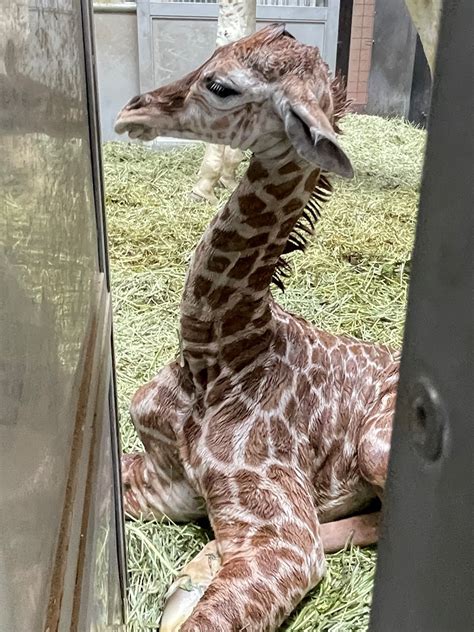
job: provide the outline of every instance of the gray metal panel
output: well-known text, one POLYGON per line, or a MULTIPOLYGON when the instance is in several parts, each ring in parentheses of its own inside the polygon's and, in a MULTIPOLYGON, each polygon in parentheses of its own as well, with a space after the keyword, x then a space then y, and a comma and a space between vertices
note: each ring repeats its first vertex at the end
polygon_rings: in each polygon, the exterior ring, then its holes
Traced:
POLYGON ((474 162, 472 88, 472 38, 474 24, 474 6, 471 0, 456 0, 449 3, 442 20, 431 111, 425 169, 422 188, 397 409, 392 446, 382 539, 380 545, 371 626, 372 632, 469 632, 474 629, 474 551, 472 522, 474 502, 474 366, 473 275, 474 231, 472 166, 474 162))
MULTIPOLYGON (((216 3, 206 2, 155 2, 148 0, 138 0, 137 9, 140 91, 145 92, 178 78, 195 68, 209 57, 215 48, 217 25, 218 7, 216 3)), ((336 64, 339 11, 340 0, 327 0, 327 6, 310 7, 257 5, 257 30, 272 22, 286 22, 289 30, 300 41, 320 48, 323 57, 334 72, 336 64)), ((152 142, 154 146, 177 143, 172 139, 159 139, 152 142)), ((123 106, 122 102, 117 109, 123 106)))
POLYGON ((119 140, 113 129, 114 122, 118 112, 127 100, 140 92, 138 62, 138 49, 137 20, 134 10, 132 14, 126 6, 128 12, 121 12, 114 7, 114 12, 103 12, 103 8, 94 10, 95 39, 97 52, 98 82, 100 104, 102 137, 104 141, 119 140))
POLYGON ((180 78, 198 66, 211 55, 215 47, 217 21, 209 20, 198 22, 180 19, 156 20, 152 20, 153 62, 154 73, 153 79, 147 83, 154 88, 180 78), (183 55, 183 44, 187 41, 192 41, 192 53, 183 55))
POLYGON ((138 42, 139 78, 140 93, 154 89, 157 85, 153 85, 154 76, 153 59, 153 48, 152 23, 150 11, 150 0, 137 0, 137 20, 138 42))
MULTIPOLYGON (((137 7, 138 37, 140 72, 140 91, 147 91, 180 76, 205 60, 215 48, 218 8, 215 3, 155 2, 148 0, 138 0, 137 7)), ((339 7, 339 0, 328 0, 328 7, 257 6, 257 28, 261 28, 271 22, 286 22, 290 31, 303 42, 319 47, 324 58, 334 72, 336 60, 339 7)))
POLYGON ((367 113, 385 116, 408 116, 409 109, 414 60, 416 44, 416 32, 405 4, 405 0, 376 0, 374 33, 368 91, 367 113))

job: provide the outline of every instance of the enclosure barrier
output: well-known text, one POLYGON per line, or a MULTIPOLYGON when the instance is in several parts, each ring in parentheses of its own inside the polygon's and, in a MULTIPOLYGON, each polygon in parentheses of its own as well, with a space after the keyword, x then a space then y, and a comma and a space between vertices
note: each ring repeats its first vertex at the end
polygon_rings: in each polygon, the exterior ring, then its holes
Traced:
POLYGON ((0 167, 1 210, 0 227, 0 630, 7 632, 118 630, 124 622, 126 605, 125 583, 126 575, 113 360, 112 326, 94 61, 91 6, 88 0, 38 0, 29 3, 13 0, 0 8, 0 134, 1 138, 0 167))

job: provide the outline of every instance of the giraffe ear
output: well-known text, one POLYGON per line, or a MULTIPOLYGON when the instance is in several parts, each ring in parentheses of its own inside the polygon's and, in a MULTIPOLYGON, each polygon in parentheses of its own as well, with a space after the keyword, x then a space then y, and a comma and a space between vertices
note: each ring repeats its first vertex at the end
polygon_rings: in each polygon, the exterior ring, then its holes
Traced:
POLYGON ((331 172, 346 178, 352 178, 354 174, 350 160, 337 142, 334 133, 330 127, 329 120, 318 122, 317 118, 301 112, 297 112, 291 106, 286 113, 284 120, 286 132, 295 149, 302 158, 326 171, 331 172))

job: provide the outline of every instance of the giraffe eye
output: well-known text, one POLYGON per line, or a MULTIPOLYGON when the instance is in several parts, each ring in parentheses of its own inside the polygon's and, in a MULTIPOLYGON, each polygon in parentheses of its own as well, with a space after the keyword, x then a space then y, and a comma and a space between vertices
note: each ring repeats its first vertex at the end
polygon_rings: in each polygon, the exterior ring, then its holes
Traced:
POLYGON ((240 94, 239 92, 214 80, 211 80, 206 83, 206 88, 217 96, 221 98, 226 98, 231 96, 235 96, 240 94))

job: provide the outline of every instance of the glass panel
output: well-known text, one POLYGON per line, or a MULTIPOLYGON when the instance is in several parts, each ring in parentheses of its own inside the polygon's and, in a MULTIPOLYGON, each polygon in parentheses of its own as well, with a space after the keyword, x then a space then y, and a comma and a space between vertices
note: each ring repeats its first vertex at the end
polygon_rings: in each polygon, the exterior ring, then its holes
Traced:
POLYGON ((8 0, 2 4, 0 24, 0 192, 0 518, 0 630, 41 630, 44 619, 69 466, 71 441, 76 415, 83 354, 93 303, 93 288, 98 266, 95 218, 91 181, 89 137, 80 3, 73 0, 8 0))
POLYGON ((114 484, 111 465, 112 461, 112 444, 110 420, 112 413, 108 396, 102 419, 102 433, 94 447, 94 460, 96 464, 95 481, 92 497, 88 530, 94 536, 88 539, 84 572, 83 597, 81 608, 81 616, 78 629, 82 632, 88 630, 99 632, 111 629, 107 626, 118 626, 122 621, 122 607, 117 549, 118 549, 115 509, 114 484))

